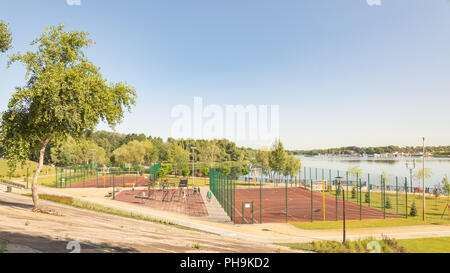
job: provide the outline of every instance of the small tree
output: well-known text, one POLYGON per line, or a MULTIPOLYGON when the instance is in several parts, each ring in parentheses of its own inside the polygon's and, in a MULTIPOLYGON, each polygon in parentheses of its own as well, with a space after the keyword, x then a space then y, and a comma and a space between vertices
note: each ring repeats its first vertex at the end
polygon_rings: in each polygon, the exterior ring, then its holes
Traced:
POLYGON ((414 200, 411 207, 409 216, 413 217, 417 216, 417 209, 415 200, 414 200))
POLYGON ((210 169, 206 167, 205 167, 201 169, 201 173, 203 174, 203 176, 207 177, 205 176, 209 176, 210 169))
POLYGON ((230 168, 226 167, 224 167, 222 171, 225 176, 228 176, 230 173, 231 172, 230 168))
POLYGON ((186 168, 182 169, 182 176, 185 177, 189 176, 190 172, 190 169, 189 168, 186 168))
POLYGON ((370 196, 368 192, 366 192, 365 195, 365 203, 370 203, 370 196))
POLYGON ((392 205, 389 197, 387 197, 385 207, 387 209, 391 209, 392 207, 392 205))

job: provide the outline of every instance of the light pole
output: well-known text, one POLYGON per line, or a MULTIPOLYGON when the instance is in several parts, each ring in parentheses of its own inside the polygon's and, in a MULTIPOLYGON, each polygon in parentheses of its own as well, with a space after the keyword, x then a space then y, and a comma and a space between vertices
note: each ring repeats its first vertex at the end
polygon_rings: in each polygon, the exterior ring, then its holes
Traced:
POLYGON ((198 149, 194 146, 189 147, 192 149, 193 153, 192 174, 192 178, 193 182, 192 183, 194 189, 195 186, 195 150, 196 150, 198 149))
POLYGON ((346 241, 346 223, 345 206, 345 192, 344 187, 341 187, 341 183, 342 177, 339 177, 339 176, 335 178, 338 180, 338 185, 341 190, 342 190, 343 196, 343 243, 347 242, 346 241))
POLYGON ((425 137, 423 137, 423 155, 422 159, 423 167, 422 175, 423 185, 423 220, 424 222, 426 218, 425 209, 425 205, 426 201, 425 196, 425 137))
POLYGON ((416 161, 414 158, 412 165, 411 167, 407 161, 406 166, 406 168, 409 169, 410 173, 410 180, 411 190, 413 189, 412 182, 413 170, 415 169, 416 165, 416 161))

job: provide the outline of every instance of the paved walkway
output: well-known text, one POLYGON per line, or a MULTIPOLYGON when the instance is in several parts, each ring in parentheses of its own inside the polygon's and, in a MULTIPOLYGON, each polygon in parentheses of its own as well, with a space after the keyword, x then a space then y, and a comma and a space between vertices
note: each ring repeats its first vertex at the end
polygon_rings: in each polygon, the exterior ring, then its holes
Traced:
MULTIPOLYGON (((273 243, 300 242, 309 242, 315 240, 340 240, 342 237, 342 230, 304 230, 296 228, 289 224, 280 224, 234 225, 229 222, 221 222, 221 217, 218 213, 210 218, 218 217, 214 221, 182 215, 115 201, 105 197, 110 189, 59 189, 39 188, 40 193, 56 194, 64 196, 70 196, 81 200, 146 216, 169 221, 177 224, 210 232, 238 238, 243 238, 257 242, 273 243)), ((434 237, 446 237, 450 236, 450 225, 428 225, 424 226, 416 226, 375 228, 347 229, 347 238, 354 239, 372 236, 379 238, 383 235, 398 239, 434 237)), ((218 203, 212 203, 208 208, 216 212, 218 203)), ((201 191, 206 195, 206 190, 201 191)))

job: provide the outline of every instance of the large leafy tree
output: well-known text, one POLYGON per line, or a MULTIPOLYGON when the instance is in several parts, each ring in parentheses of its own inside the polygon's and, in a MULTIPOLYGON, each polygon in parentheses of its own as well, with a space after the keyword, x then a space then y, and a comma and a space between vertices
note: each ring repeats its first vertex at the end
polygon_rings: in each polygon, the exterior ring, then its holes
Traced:
POLYGON ((276 140, 272 146, 272 149, 269 155, 269 163, 272 171, 279 177, 283 172, 284 171, 287 158, 287 153, 284 148, 282 143, 280 140, 276 140))
POLYGON ((135 104, 136 93, 134 88, 124 83, 109 84, 100 73, 100 68, 94 65, 84 54, 83 50, 90 46, 93 42, 85 32, 75 31, 65 32, 63 24, 56 27, 50 27, 37 39, 32 42, 31 46, 37 46, 37 51, 13 55, 10 59, 8 66, 16 62, 22 63, 26 68, 26 85, 22 87, 16 87, 16 91, 9 102, 7 111, 3 113, 1 118, 0 137, 5 149, 5 156, 8 160, 11 168, 14 169, 18 163, 25 161, 33 151, 39 150, 39 163, 32 182, 32 195, 35 209, 39 209, 39 200, 37 190, 37 179, 42 169, 46 148, 51 140, 62 141, 69 136, 79 140, 87 131, 92 131, 100 121, 104 121, 113 128, 122 120, 126 108, 129 112, 131 105, 135 104))
POLYGON ((134 140, 122 146, 113 152, 114 157, 116 162, 121 163, 130 163, 136 166, 140 165, 146 161, 150 161, 149 157, 152 155, 153 145, 149 140, 146 139, 143 141, 134 140))
POLYGON ((11 48, 12 38, 11 32, 10 31, 8 27, 8 24, 2 21, 0 21, 0 51, 1 53, 5 53, 7 51, 11 48))
POLYGON ((188 167, 189 161, 189 152, 185 150, 180 146, 176 144, 175 144, 170 147, 170 148, 168 152, 168 161, 174 166, 174 170, 175 170, 177 174, 184 168, 188 167))

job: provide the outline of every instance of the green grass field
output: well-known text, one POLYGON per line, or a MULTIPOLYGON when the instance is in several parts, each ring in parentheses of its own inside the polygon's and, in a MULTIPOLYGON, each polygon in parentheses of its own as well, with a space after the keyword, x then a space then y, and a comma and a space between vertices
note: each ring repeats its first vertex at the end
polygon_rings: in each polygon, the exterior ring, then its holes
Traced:
POLYGON ((380 253, 450 253, 450 237, 429 238, 415 239, 407 239, 397 240, 384 237, 382 240, 376 240, 372 238, 369 238, 352 241, 348 241, 344 244, 336 241, 317 241, 309 243, 292 243, 278 244, 280 245, 288 247, 292 249, 297 250, 321 253, 369 253, 374 250, 369 243, 373 242, 377 242, 380 247, 380 253))
MULTIPOLYGON (((413 226, 425 225, 438 224, 450 224, 450 221, 432 222, 428 222, 424 223, 423 221, 416 219, 374 219, 370 220, 366 220, 360 221, 358 220, 346 221, 346 228, 350 229, 355 228, 364 228, 387 227, 413 226)), ((310 230, 342 229, 343 225, 343 221, 327 221, 325 222, 300 222, 290 223, 294 226, 301 229, 310 230)))
MULTIPOLYGON (((28 161, 25 166, 20 166, 22 165, 17 166, 17 168, 14 173, 10 174, 9 175, 9 170, 6 159, 0 159, 0 178, 8 179, 9 180, 13 180, 17 179, 24 178, 27 176, 27 168, 29 164, 29 180, 32 177, 34 172, 37 168, 37 164, 36 162, 28 161)), ((55 173, 55 168, 48 166, 44 166, 41 172, 41 175, 50 175, 55 173)))
MULTIPOLYGON (((405 192, 386 192, 386 202, 391 204, 386 206, 386 213, 388 213, 402 216, 406 218, 405 216, 408 215, 408 219, 423 220, 423 200, 422 194, 416 193, 408 193, 406 197, 405 192), (411 208, 414 201, 417 209, 417 216, 410 216, 411 208)), ((439 223, 450 218, 450 214, 448 208, 450 197, 442 195, 436 198, 434 195, 426 195, 426 202, 425 207, 426 221, 430 223, 439 223)), ((369 206, 383 211, 382 193, 378 191, 370 191, 369 200, 366 199, 366 192, 362 191, 360 195, 362 200, 362 206, 369 206)), ((352 196, 351 189, 346 193, 346 200, 360 204, 359 203, 359 195, 352 196)), ((335 197, 335 191, 326 193, 334 197, 335 197)), ((341 194, 340 198, 342 198, 341 194)))
POLYGON ((400 246, 404 247, 408 253, 450 253, 450 237, 441 237, 437 238, 431 238, 415 239, 411 239, 397 240, 400 246))

